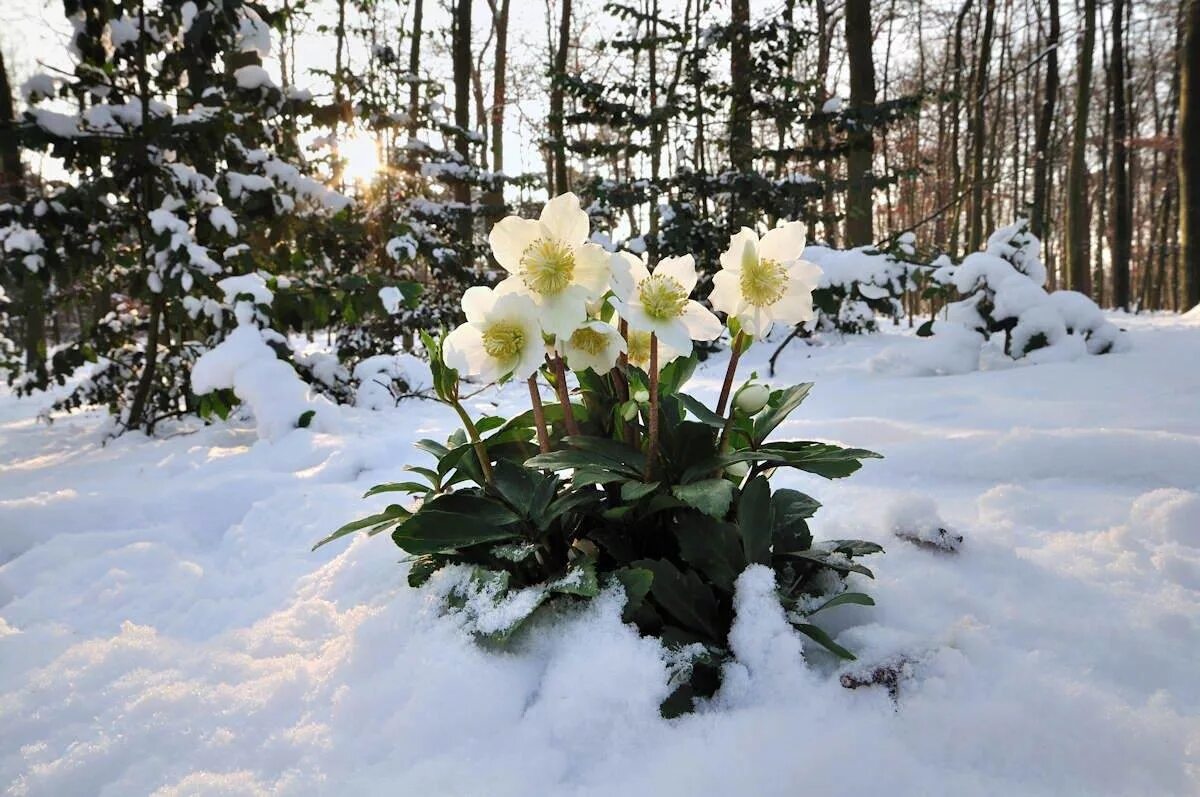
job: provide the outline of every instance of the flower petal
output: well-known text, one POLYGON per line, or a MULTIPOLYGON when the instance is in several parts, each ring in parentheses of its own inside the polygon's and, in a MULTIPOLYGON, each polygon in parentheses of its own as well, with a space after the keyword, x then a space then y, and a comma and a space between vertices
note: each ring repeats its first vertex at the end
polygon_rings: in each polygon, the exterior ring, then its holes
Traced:
POLYGON ((713 278, 713 290, 709 295, 708 300, 715 310, 731 315, 735 315, 741 299, 740 281, 737 272, 722 270, 716 273, 713 278))
POLYGON ((740 272, 743 254, 748 243, 753 245, 757 251, 758 236, 753 230, 747 227, 743 227, 735 235, 731 237, 729 247, 720 255, 720 262, 723 269, 735 272, 740 272))
POLYGON ((762 238, 759 244, 759 256, 782 263, 799 258, 803 252, 807 236, 805 226, 802 222, 792 221, 775 228, 766 233, 762 238))
POLYGON ((698 302, 689 300, 683 311, 682 320, 692 340, 710 341, 719 338, 725 327, 715 315, 698 302))
POLYGON ((489 242, 494 256, 499 264, 511 274, 519 270, 521 258, 528 247, 541 236, 541 230, 539 222, 515 216, 509 216, 494 225, 489 235, 489 242))
POLYGON ((484 286, 473 286, 465 291, 461 300, 461 305, 468 322, 479 323, 483 321, 494 305, 499 294, 484 286))
POLYGON ((695 288, 698 279, 693 256, 689 254, 679 257, 664 258, 654 269, 655 274, 668 276, 678 281, 683 288, 685 294, 690 295, 695 288))
POLYGON ((461 325, 448 334, 444 340, 442 356, 446 365, 458 371, 463 376, 477 376, 484 366, 488 356, 483 346, 482 333, 478 327, 470 323, 461 325))
POLYGON ((644 262, 633 254, 626 252, 618 252, 613 256, 610 264, 612 275, 612 288, 616 296, 627 301, 634 295, 638 284, 649 276, 649 272, 644 262))
POLYGON ((541 328, 545 333, 559 337, 569 336, 586 318, 586 296, 584 291, 576 286, 552 297, 540 297, 532 316, 540 322, 541 328))
POLYGON ((576 249, 576 262, 574 276, 574 281, 588 290, 589 297, 594 299, 602 296, 608 291, 612 276, 612 269, 611 264, 613 256, 597 244, 591 243, 586 243, 576 249))
POLYGON ((675 351, 691 352, 693 339, 684 321, 680 319, 676 319, 666 322, 654 322, 654 328, 650 331, 654 332, 660 342, 665 344, 675 351))
POLYGON ((588 239, 590 222, 586 212, 581 209, 579 199, 575 194, 568 192, 553 198, 545 204, 540 216, 540 223, 545 232, 561 242, 574 246, 588 239))

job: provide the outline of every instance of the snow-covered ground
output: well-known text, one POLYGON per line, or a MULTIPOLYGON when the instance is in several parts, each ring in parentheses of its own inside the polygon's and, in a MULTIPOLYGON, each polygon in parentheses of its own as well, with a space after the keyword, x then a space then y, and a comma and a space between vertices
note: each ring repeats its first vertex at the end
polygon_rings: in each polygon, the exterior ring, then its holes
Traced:
MULTIPOLYGON (((874 538, 888 550, 869 563, 879 578, 864 585, 879 605, 832 609, 824 622, 860 659, 845 666, 811 650, 806 663, 757 579, 739 595, 738 664, 717 700, 694 715, 664 722, 656 709, 668 687, 660 649, 621 623, 615 597, 537 626, 508 652, 482 651, 424 592, 410 590, 391 540, 357 538, 310 553, 312 542, 376 505, 359 495, 422 457, 410 441, 449 432, 452 414, 429 402, 410 401, 393 411, 342 410, 332 432, 294 431, 273 442, 261 441, 248 421, 188 430, 158 441, 128 435, 103 446, 99 414, 60 418, 49 428, 33 419, 46 401, 0 398, 0 787, 18 795, 350 794, 475 795, 1195 795, 1200 781, 1200 322, 1161 316, 1118 320, 1131 331, 1132 352, 944 377, 900 376, 885 366, 921 340, 890 334, 788 349, 778 382, 814 379, 818 384, 786 433, 870 448, 885 454, 848 480, 789 479, 825 503, 813 526, 817 536, 874 538), (918 523, 936 513, 966 540, 954 555, 892 537, 892 525, 918 523), (904 663, 896 702, 883 687, 845 689, 839 676, 904 663)), ((525 386, 479 397, 503 413, 521 406, 525 386)), ((711 396, 724 361, 701 368, 698 392, 711 396)), ((766 356, 771 346, 750 353, 745 375, 766 356)))

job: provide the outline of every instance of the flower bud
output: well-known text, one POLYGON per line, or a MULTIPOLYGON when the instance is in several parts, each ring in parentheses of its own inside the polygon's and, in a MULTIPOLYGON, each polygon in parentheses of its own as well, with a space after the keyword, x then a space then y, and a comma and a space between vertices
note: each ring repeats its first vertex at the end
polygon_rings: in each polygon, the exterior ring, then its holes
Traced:
POLYGON ((761 382, 749 381, 735 394, 734 405, 739 412, 749 416, 753 416, 762 410, 768 402, 770 395, 770 388, 761 382))
POLYGON ((638 415, 639 409, 636 401, 627 401, 622 405, 621 414, 625 422, 632 422, 638 415))
POLYGON ((648 403, 650 396, 647 390, 642 389, 634 392, 632 397, 635 402, 642 404, 648 403))

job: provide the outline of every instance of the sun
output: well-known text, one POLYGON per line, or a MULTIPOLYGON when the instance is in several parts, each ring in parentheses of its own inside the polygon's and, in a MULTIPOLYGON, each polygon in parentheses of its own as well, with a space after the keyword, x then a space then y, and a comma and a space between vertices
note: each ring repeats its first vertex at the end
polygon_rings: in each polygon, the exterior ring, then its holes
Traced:
POLYGON ((378 141, 374 136, 362 131, 354 131, 339 141, 339 156, 343 161, 343 179, 347 182, 361 185, 370 184, 380 172, 383 166, 378 141))

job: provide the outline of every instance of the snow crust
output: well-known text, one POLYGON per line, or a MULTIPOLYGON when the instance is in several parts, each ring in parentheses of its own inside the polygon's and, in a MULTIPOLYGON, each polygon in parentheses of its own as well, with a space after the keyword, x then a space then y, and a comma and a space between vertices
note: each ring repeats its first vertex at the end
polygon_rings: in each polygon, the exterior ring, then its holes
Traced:
MULTIPOLYGON (((933 343, 894 333, 791 344, 772 382, 815 381, 813 393, 780 434, 874 448, 887 457, 840 482, 796 475, 778 479, 824 503, 812 524, 817 539, 874 538, 888 550, 869 562, 878 580, 854 579, 878 606, 841 606, 819 614, 822 626, 860 658, 842 665, 790 631, 773 600, 770 571, 753 567, 738 578, 732 664, 723 691, 694 715, 664 722, 656 711, 669 686, 676 659, 620 621, 620 595, 611 591, 586 608, 540 620, 503 653, 473 643, 460 617, 440 614, 432 590, 409 590, 400 554, 385 537, 357 537, 312 553, 309 546, 332 529, 395 499, 360 497, 371 484, 410 478, 404 466, 429 463, 410 443, 445 436, 457 423, 451 411, 416 399, 379 411, 346 407, 326 433, 291 432, 300 404, 280 413, 277 437, 236 416, 228 424, 180 426, 161 440, 127 436, 105 443, 99 414, 64 416, 48 427, 32 421, 50 397, 0 398, 0 788, 17 795, 643 795, 1195 795, 1200 788, 1200 682, 1195 676, 1200 610, 1200 371, 1200 326, 1175 315, 1117 318, 1134 342, 1129 353, 925 378, 874 372, 867 363, 891 345, 933 343), (894 539, 889 520, 935 518, 970 535, 953 557, 894 539), (882 686, 843 688, 842 675, 863 680, 889 669, 897 673, 895 698, 882 686)), ((229 385, 254 363, 281 362, 253 326, 240 326, 198 371, 203 385, 229 385)), ((523 384, 478 395, 471 410, 511 415, 527 406, 523 384)), ((711 401, 725 370, 722 355, 701 365, 690 392, 711 401)), ((743 370, 766 373, 767 344, 747 352, 743 370)))

